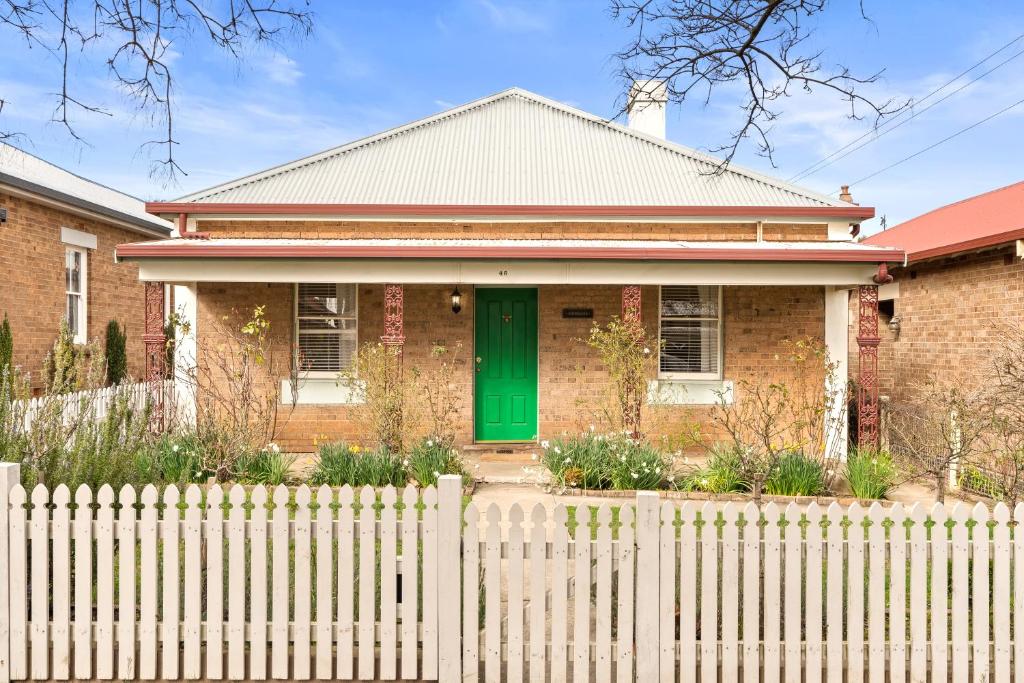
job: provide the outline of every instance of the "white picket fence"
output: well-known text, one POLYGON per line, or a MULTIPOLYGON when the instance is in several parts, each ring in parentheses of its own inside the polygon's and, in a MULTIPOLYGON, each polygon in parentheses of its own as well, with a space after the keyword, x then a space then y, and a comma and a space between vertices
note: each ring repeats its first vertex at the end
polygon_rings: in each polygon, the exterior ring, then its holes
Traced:
POLYGON ((41 412, 52 410, 60 413, 65 421, 70 423, 83 417, 93 422, 99 422, 106 418, 116 401, 126 400, 133 410, 142 411, 148 406, 162 405, 164 420, 174 420, 176 407, 181 403, 173 380, 164 380, 159 382, 142 382, 123 384, 58 395, 45 395, 15 402, 14 414, 21 417, 24 430, 28 431, 41 412))
POLYGON ((1011 513, 1006 507, 933 507, 748 506, 661 502, 654 494, 640 494, 634 504, 597 509, 595 524, 570 528, 568 507, 512 509, 462 507, 460 480, 445 476, 436 489, 263 489, 167 489, 75 491, 37 487, 29 493, 16 483, 16 465, 0 469, 0 622, 0 681, 60 679, 334 679, 684 681, 908 681, 1024 681, 1024 638, 1013 637, 1024 625, 1024 534, 1014 533, 1024 518, 1024 504, 1011 513))

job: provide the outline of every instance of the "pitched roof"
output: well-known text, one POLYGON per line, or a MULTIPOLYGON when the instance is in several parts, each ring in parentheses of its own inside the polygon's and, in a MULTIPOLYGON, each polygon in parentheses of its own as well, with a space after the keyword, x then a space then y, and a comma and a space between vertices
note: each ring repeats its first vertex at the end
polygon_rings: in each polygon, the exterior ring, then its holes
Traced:
POLYGON ((939 208, 869 237, 863 241, 872 245, 897 247, 905 250, 909 261, 915 261, 993 246, 1024 238, 1024 181, 1023 181, 939 208))
POLYGON ((183 197, 178 202, 229 204, 274 204, 508 206, 660 206, 830 208, 851 209, 846 203, 731 164, 721 175, 710 175, 720 160, 688 148, 637 131, 516 87, 399 127, 183 197))
POLYGON ((6 185, 14 189, 43 197, 82 210, 121 222, 131 228, 149 235, 168 235, 173 227, 170 223, 147 213, 142 200, 79 176, 8 144, 0 143, 0 186, 6 185))

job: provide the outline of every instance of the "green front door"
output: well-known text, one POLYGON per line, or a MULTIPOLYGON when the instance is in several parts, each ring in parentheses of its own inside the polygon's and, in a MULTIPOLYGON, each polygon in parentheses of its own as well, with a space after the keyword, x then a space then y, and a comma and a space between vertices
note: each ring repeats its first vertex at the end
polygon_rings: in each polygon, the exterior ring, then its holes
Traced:
POLYGON ((477 288, 476 293, 475 372, 475 437, 477 441, 527 441, 537 439, 537 378, 538 374, 537 289, 477 288))

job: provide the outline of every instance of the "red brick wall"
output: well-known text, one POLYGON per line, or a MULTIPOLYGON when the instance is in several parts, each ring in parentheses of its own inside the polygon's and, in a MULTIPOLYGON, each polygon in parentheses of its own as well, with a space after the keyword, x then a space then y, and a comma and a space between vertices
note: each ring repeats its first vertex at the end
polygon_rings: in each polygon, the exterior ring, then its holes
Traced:
MULTIPOLYGON (((1024 265, 1010 247, 924 263, 895 271, 894 276, 899 285, 899 296, 895 301, 895 313, 901 317, 901 329, 898 338, 887 328, 888 317, 880 320, 882 342, 879 356, 880 392, 898 401, 912 397, 924 382, 943 374, 965 376, 968 381, 983 381, 990 371, 991 360, 998 347, 996 328, 1002 323, 1024 325, 1024 265)), ((856 376, 856 345, 851 339, 851 375, 856 376)), ((857 335, 854 317, 851 336, 857 335)))
MULTIPOLYGON (((216 237, 277 238, 434 238, 451 239, 486 238, 555 239, 661 239, 752 241, 757 239, 757 224, 751 223, 566 222, 398 222, 376 221, 272 221, 247 220, 242 221, 203 220, 198 223, 197 230, 211 233, 216 237)), ((763 225, 763 239, 774 241, 822 241, 827 239, 827 224, 775 224, 763 225)))
POLYGON ((15 363, 32 375, 33 386, 41 387, 43 359, 55 340, 60 322, 65 314, 65 245, 61 242, 60 229, 65 227, 93 234, 97 237, 97 250, 87 250, 88 304, 87 332, 89 339, 98 339, 102 350, 107 322, 116 318, 127 332, 129 369, 132 376, 141 377, 144 370, 144 354, 142 342, 144 319, 144 289, 138 278, 138 267, 131 263, 114 264, 113 254, 116 244, 145 240, 144 235, 99 221, 81 217, 38 203, 0 193, 0 205, 8 210, 8 221, 0 226, 0 319, 6 311, 10 320, 14 339, 15 363))
MULTIPOLYGON (((577 406, 578 400, 601 397, 608 377, 595 352, 584 344, 593 321, 602 323, 621 312, 621 288, 614 286, 543 286, 539 288, 539 436, 546 439, 565 431, 574 431, 591 418, 577 406), (596 319, 562 319, 560 310, 565 307, 593 307, 596 319)), ((731 381, 768 374, 782 379, 790 368, 783 340, 824 335, 824 293, 822 287, 728 287, 724 293, 724 374, 731 381)), ((461 341, 463 348, 456 378, 464 397, 459 441, 464 443, 472 441, 472 362, 474 295, 472 286, 462 286, 463 310, 457 315, 450 312, 449 285, 409 285, 405 287, 405 368, 428 366, 433 345, 439 343, 451 348, 461 341)), ((238 284, 199 284, 199 331, 201 345, 213 319, 264 303, 273 328, 288 344, 292 334, 292 285, 238 284)), ((362 431, 353 422, 351 409, 344 406, 299 406, 293 411, 282 407, 278 441, 283 448, 300 451, 312 450, 314 439, 359 439, 362 431)), ((368 284, 359 288, 360 343, 376 341, 383 332, 383 287, 368 284)), ((660 407, 657 423, 665 429, 696 419, 706 419, 707 408, 660 407)), ((657 287, 643 287, 643 317, 652 334, 657 330, 657 287)))

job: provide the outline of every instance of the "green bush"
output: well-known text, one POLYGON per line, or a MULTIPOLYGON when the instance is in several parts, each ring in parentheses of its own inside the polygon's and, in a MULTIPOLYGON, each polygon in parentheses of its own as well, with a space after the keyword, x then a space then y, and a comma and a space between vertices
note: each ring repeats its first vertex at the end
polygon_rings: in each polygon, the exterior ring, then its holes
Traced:
POLYGON ((235 463, 237 481, 244 484, 260 484, 276 486, 289 483, 293 479, 291 469, 295 462, 295 456, 287 455, 280 452, 276 445, 271 446, 252 453, 243 454, 235 463))
POLYGON ((438 477, 447 474, 453 474, 465 477, 466 472, 461 459, 455 449, 439 441, 432 439, 423 439, 412 448, 405 462, 409 475, 422 487, 433 485, 436 486, 438 477))
POLYGON ((310 483, 314 485, 344 486, 342 485, 380 487, 389 485, 402 486, 408 482, 409 476, 402 459, 384 449, 369 451, 355 445, 348 445, 342 442, 337 442, 320 445, 314 467, 310 477, 310 483))
POLYGON ((666 455, 646 442, 637 442, 622 434, 599 434, 589 430, 578 436, 566 437, 542 443, 543 450, 542 463, 557 484, 563 487, 597 490, 610 488, 624 490, 659 488, 670 474, 670 462, 666 455))
POLYGON ((106 329, 105 352, 107 384, 114 385, 120 384, 128 375, 126 346, 127 337, 116 320, 110 320, 106 329))
POLYGON ((677 488, 684 491, 694 491, 719 494, 749 492, 749 484, 742 479, 740 460, 734 449, 726 446, 716 446, 704 466, 679 480, 677 488))
POLYGON ((884 451, 862 450, 854 450, 848 456, 845 467, 845 475, 855 497, 867 499, 883 499, 896 484, 897 471, 890 454, 884 451))
POLYGON ((182 486, 193 483, 203 483, 213 476, 213 472, 204 469, 202 455, 204 451, 204 446, 199 436, 193 433, 164 434, 157 439, 140 459, 140 468, 149 481, 169 484, 174 483, 182 486))
POLYGON ((13 368, 13 338, 9 320, 5 312, 3 321, 0 325, 0 377, 7 372, 11 372, 13 368))
POLYGON ((765 482, 765 493, 772 495, 795 496, 810 496, 819 495, 825 492, 824 471, 822 464, 818 461, 798 452, 793 452, 781 456, 765 482))

